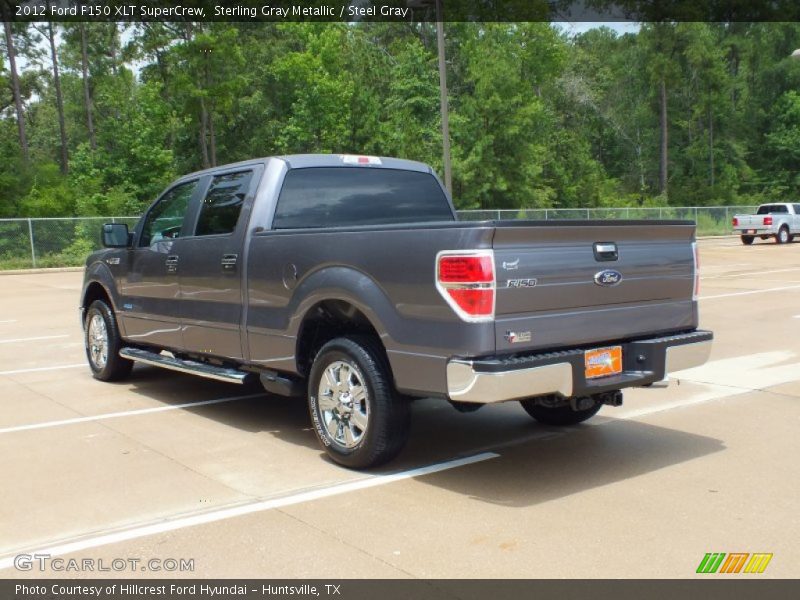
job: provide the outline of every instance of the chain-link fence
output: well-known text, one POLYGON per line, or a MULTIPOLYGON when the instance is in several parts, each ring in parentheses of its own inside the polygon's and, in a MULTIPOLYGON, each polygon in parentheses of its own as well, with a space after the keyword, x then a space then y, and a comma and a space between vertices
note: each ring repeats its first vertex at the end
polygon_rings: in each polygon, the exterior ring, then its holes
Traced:
MULTIPOLYGON (((101 224, 110 222, 127 223, 131 229, 139 217, 86 217, 82 218, 54 218, 0 219, 0 269, 17 269, 51 267, 80 266, 91 251, 101 247, 101 224)), ((546 220, 563 219, 683 219, 695 221, 698 227, 698 235, 719 235, 731 233, 731 219, 734 214, 746 214, 755 212, 755 206, 728 206, 723 207, 590 208, 584 209, 463 210, 459 212, 459 219, 470 221, 514 219, 546 220)))
POLYGON ((82 265, 87 255, 101 246, 101 224, 111 222, 126 223, 132 228, 139 217, 85 217, 83 218, 42 218, 20 219, 0 219, 0 269, 14 269, 77 266, 82 265))
POLYGON ((582 219, 678 219, 695 221, 698 235, 704 236, 728 234, 732 232, 731 219, 736 214, 752 214, 756 211, 756 206, 723 206, 721 207, 648 207, 540 209, 500 210, 467 210, 459 211, 459 219, 472 221, 514 219, 543 220, 582 219))

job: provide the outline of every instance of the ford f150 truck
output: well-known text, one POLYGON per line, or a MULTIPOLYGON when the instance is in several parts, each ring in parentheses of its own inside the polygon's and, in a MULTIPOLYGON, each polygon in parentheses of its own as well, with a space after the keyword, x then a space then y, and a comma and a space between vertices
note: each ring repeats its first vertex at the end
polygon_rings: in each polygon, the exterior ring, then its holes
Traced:
POLYGON ((134 361, 235 383, 257 376, 269 393, 306 396, 314 430, 326 452, 338 463, 355 468, 374 466, 394 458, 408 437, 411 398, 439 397, 466 411, 490 403, 517 400, 534 419, 549 425, 575 424, 591 417, 604 405, 620 405, 623 388, 662 382, 670 372, 706 362, 713 334, 698 329, 698 267, 694 223, 682 221, 459 222, 450 197, 430 166, 406 160, 351 155, 298 155, 259 159, 197 172, 178 179, 152 204, 130 234, 124 224, 103 225, 104 249, 88 257, 80 302, 88 363, 96 379, 117 380, 129 375, 134 361))
POLYGON ((792 241, 795 235, 800 235, 800 204, 784 203, 772 203, 759 206, 755 215, 735 215, 732 220, 733 229, 741 236, 742 244, 751 245, 757 235, 763 240, 774 237, 777 244, 784 244, 792 241))

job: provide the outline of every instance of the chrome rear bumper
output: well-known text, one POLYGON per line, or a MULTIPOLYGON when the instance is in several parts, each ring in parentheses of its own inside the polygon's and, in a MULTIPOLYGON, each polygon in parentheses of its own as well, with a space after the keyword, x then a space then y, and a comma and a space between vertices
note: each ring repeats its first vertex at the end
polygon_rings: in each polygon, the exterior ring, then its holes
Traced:
POLYGON ((617 375, 588 380, 584 376, 584 350, 580 349, 505 358, 479 359, 452 359, 447 366, 447 382, 449 399, 460 402, 494 403, 552 394, 558 394, 565 397, 589 395, 627 387, 644 386, 663 380, 669 373, 701 365, 708 360, 713 336, 711 332, 698 331, 690 333, 623 343, 623 372, 617 375))

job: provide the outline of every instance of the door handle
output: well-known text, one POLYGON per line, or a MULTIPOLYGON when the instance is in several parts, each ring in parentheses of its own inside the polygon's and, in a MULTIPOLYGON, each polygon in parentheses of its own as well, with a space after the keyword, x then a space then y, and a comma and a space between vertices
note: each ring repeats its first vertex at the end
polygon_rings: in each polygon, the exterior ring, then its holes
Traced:
POLYGON ((167 273, 175 273, 177 270, 179 257, 176 255, 169 255, 166 259, 165 264, 167 268, 167 273))
POLYGON ((222 256, 221 265, 224 271, 231 271, 235 270, 237 265, 238 255, 236 254, 226 254, 222 256))

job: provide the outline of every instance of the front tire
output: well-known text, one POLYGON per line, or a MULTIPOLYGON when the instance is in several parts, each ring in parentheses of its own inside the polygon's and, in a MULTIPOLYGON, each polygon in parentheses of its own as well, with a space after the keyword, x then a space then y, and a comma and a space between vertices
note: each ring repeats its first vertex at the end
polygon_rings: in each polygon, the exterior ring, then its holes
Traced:
POLYGON ((369 337, 335 338, 323 346, 314 360, 309 377, 308 394, 309 412, 318 440, 332 460, 346 467, 360 469, 378 466, 394 458, 404 446, 408 438, 410 418, 410 404, 394 390, 387 361, 380 345, 369 337))
POLYGON ((750 235, 741 235, 741 240, 744 245, 752 245, 754 240, 754 236, 750 235))
POLYGON ((776 236, 776 244, 787 244, 790 240, 790 235, 788 227, 782 226, 776 236))
MULTIPOLYGON (((587 420, 595 415, 602 408, 602 403, 595 400, 592 406, 584 409, 574 410, 569 402, 565 402, 560 404, 554 402, 546 404, 542 404, 542 400, 537 398, 520 400, 520 403, 526 412, 537 421, 543 424, 555 426, 565 426, 577 424, 587 420)), ((550 398, 547 400, 555 400, 550 398)))
POLYGON ((133 362, 118 355, 122 345, 122 341, 112 309, 102 300, 96 300, 89 306, 84 323, 84 337, 86 354, 93 376, 97 379, 103 381, 117 381, 123 379, 129 375, 133 366, 133 362))

